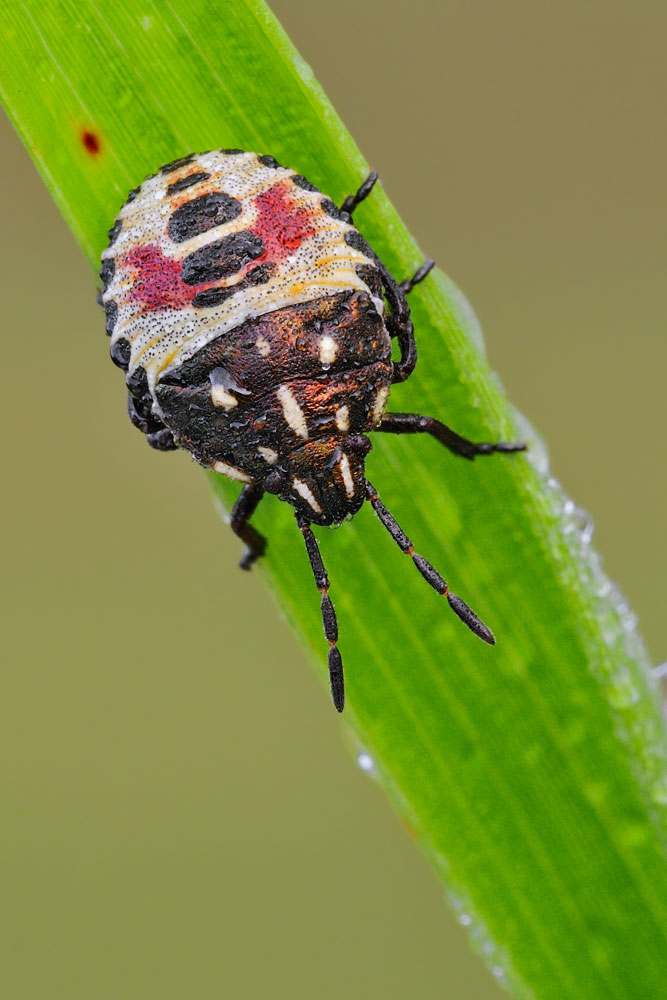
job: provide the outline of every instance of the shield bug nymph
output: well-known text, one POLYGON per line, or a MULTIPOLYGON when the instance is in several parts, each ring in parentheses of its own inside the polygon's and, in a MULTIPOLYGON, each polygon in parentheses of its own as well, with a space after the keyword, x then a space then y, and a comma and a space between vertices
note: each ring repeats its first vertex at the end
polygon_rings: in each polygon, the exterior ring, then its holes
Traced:
POLYGON ((365 475, 365 460, 371 446, 367 433, 430 434, 456 455, 466 457, 524 450, 523 444, 470 442, 433 417, 385 411, 390 388, 410 377, 418 357, 407 296, 428 274, 434 262, 427 260, 410 279, 398 283, 352 223, 353 211, 370 193, 377 178, 375 171, 340 207, 299 174, 278 164, 274 158, 230 148, 187 156, 166 165, 130 193, 111 230, 100 270, 112 361, 126 372, 129 418, 158 450, 186 449, 197 462, 244 485, 231 513, 231 527, 247 546, 240 565, 247 570, 265 550, 266 540, 249 522, 265 492, 293 505, 319 592, 333 701, 339 712, 344 704, 343 666, 338 647, 338 627, 327 575, 311 525, 333 525, 353 516, 367 500, 395 542, 464 623, 485 642, 493 644, 493 634, 425 558, 418 554, 365 475), (398 361, 391 358, 393 339, 398 343, 398 361))

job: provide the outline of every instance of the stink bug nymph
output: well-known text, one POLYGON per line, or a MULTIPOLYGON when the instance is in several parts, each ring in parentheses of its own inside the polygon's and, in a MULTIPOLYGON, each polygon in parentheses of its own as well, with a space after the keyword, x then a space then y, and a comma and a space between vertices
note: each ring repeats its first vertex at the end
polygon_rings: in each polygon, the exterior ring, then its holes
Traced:
POLYGON ((365 459, 371 448, 368 432, 430 434, 456 455, 466 457, 524 450, 523 444, 470 442, 433 417, 384 411, 392 384, 404 381, 414 371, 417 355, 407 296, 428 274, 434 262, 428 259, 409 280, 397 282, 352 223, 353 211, 370 193, 378 176, 374 171, 340 207, 300 175, 265 156, 230 148, 187 156, 166 165, 130 193, 109 234, 110 244, 102 255, 103 302, 112 361, 126 372, 129 418, 155 449, 185 448, 197 462, 244 485, 231 513, 231 527, 247 546, 240 564, 246 570, 265 551, 266 540, 249 522, 266 491, 293 506, 319 592, 333 702, 339 712, 344 708, 344 684, 336 615, 329 593, 329 582, 311 525, 337 525, 369 501, 384 527, 432 587, 479 638, 493 645, 493 634, 425 558, 418 554, 365 475, 365 459), (393 338, 398 344, 399 360, 391 360, 393 338))

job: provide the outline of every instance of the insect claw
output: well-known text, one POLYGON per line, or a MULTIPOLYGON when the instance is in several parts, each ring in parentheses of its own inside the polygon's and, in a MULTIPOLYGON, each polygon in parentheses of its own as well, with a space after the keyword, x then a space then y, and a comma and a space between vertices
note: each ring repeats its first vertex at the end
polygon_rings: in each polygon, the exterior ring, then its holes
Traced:
POLYGON ((338 649, 335 645, 330 647, 328 657, 328 666, 330 678, 330 683, 332 699, 336 710, 340 713, 343 711, 345 698, 344 685, 344 677, 342 659, 338 649))

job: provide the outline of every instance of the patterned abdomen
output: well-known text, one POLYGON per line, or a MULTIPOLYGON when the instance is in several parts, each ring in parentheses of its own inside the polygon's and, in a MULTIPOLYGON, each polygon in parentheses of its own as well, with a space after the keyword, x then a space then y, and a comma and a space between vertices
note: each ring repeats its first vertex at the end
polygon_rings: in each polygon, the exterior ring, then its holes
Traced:
POLYGON ((200 462, 246 482, 267 475, 267 467, 309 440, 359 433, 378 422, 387 396, 391 375, 389 336, 385 328, 382 284, 374 256, 344 213, 299 175, 253 153, 213 151, 169 164, 131 193, 110 234, 110 245, 103 255, 104 302, 113 360, 127 371, 130 416, 156 446, 169 447, 174 439, 200 462))

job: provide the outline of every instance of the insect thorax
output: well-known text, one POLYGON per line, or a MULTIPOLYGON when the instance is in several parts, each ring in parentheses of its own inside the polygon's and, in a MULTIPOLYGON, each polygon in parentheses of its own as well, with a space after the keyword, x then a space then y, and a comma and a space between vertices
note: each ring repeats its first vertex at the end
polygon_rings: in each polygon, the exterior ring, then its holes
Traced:
POLYGON ((357 438, 378 423, 387 398, 391 376, 391 343, 383 321, 366 292, 344 292, 254 318, 216 340, 158 382, 155 393, 162 417, 180 444, 201 463, 242 482, 262 482, 271 477, 268 487, 318 523, 338 521, 355 512, 361 502, 359 483, 363 477, 363 447, 357 438))

